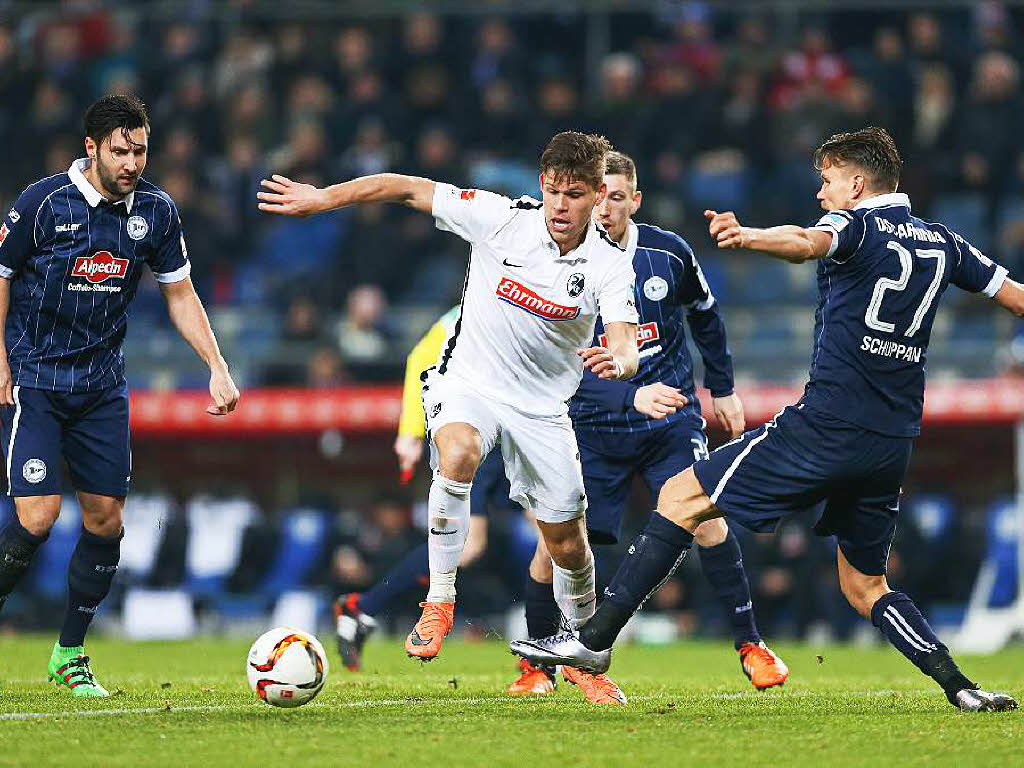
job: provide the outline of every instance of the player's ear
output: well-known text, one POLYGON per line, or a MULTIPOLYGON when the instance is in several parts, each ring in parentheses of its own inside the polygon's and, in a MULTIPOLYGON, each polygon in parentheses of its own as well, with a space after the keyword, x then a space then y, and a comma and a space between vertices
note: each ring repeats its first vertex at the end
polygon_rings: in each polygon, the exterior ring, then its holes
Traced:
POLYGON ((851 179, 851 197, 857 199, 863 195, 866 187, 866 180, 863 174, 854 174, 851 179))
POLYGON ((87 155, 92 161, 96 161, 97 149, 97 145, 92 137, 87 136, 85 139, 85 147, 87 155))
POLYGON ((608 188, 606 183, 602 181, 597 188, 596 202, 599 203, 603 201, 606 197, 608 188))
POLYGON ((539 180, 538 178, 540 188, 543 193, 544 185, 544 176, 545 176, 543 171, 542 170, 539 174, 539 180))
POLYGON ((630 211, 630 215, 635 214, 640 207, 642 202, 642 193, 640 190, 636 190, 633 195, 631 207, 630 211))

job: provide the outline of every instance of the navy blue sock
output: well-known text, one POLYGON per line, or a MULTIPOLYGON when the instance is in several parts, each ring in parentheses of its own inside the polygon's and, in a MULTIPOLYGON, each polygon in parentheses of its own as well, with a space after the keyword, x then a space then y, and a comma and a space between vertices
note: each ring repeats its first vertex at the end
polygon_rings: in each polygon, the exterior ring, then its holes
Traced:
POLYGON ((528 575, 524 593, 526 608, 526 616, 529 638, 534 639, 544 638, 557 633, 560 625, 560 612, 554 597, 552 583, 543 583, 535 581, 532 576, 528 575))
POLYGON ((682 560, 693 541, 693 535, 655 511, 643 530, 631 544, 623 560, 604 593, 604 597, 595 614, 580 631, 580 641, 591 650, 603 650, 611 647, 622 628, 633 614, 671 575, 682 560))
POLYGON ((964 689, 973 689, 978 687, 963 675, 953 660, 946 646, 939 640, 910 597, 901 592, 889 592, 876 601, 871 610, 871 621, 898 650, 927 675, 935 680, 944 690, 952 702, 957 692, 964 689))
POLYGON ((746 643, 759 643, 761 638, 756 627, 749 585, 743 566, 742 553, 737 539, 730 528, 724 542, 716 546, 699 548, 701 563, 704 574, 712 586, 731 626, 734 637, 734 645, 737 650, 746 643))
POLYGON ((68 599, 66 613, 59 640, 62 647, 75 647, 84 645, 84 638, 99 605, 109 592, 117 570, 120 554, 120 546, 123 530, 115 537, 107 538, 91 533, 83 528, 70 560, 68 574, 68 599))
POLYGON ((382 611, 394 600, 429 579, 428 545, 424 543, 410 551, 369 590, 361 596, 358 602, 358 610, 373 617, 382 611))
POLYGON ((46 536, 37 536, 24 529, 16 515, 0 533, 0 608, 28 569, 35 551, 46 540, 46 536))

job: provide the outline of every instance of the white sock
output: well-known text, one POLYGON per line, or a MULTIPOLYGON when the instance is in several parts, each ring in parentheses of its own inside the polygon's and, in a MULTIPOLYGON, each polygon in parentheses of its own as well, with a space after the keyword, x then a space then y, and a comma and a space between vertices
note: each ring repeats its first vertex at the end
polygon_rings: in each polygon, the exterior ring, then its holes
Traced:
POLYGON ((456 594, 455 583, 457 567, 465 546, 469 531, 471 483, 464 483, 448 479, 439 473, 435 473, 428 497, 428 555, 430 574, 430 585, 426 600, 430 602, 454 602, 456 594))
POLYGON ((596 594, 594 561, 592 553, 587 551, 588 562, 583 568, 574 571, 563 568, 553 562, 553 588, 554 596, 563 616, 573 630, 578 629, 592 617, 596 609, 596 594))

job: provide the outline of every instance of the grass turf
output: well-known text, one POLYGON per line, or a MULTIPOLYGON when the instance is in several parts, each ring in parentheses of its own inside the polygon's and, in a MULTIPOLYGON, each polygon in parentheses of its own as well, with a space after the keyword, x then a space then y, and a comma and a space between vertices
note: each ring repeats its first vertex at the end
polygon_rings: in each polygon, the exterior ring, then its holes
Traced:
MULTIPOLYGON (((779 644, 776 648, 794 672, 784 690, 756 693, 742 676, 735 655, 726 644, 682 643, 666 647, 623 646, 611 670, 632 701, 623 710, 590 707, 575 688, 563 683, 555 694, 537 699, 512 699, 500 693, 515 669, 503 643, 446 643, 442 657, 428 666, 405 658, 399 641, 379 641, 369 645, 364 673, 345 672, 332 652, 329 682, 314 703, 295 710, 274 709, 254 699, 246 684, 244 665, 247 643, 213 639, 179 643, 135 644, 95 638, 88 647, 98 677, 114 695, 102 700, 76 700, 44 680, 52 637, 0 637, 0 766, 216 766, 283 765, 410 766, 536 766, 781 765, 877 766, 878 765, 1024 765, 1024 713, 965 715, 950 708, 937 688, 892 650, 779 644)), ((990 688, 1024 695, 1024 649, 1015 648, 993 656, 964 659, 965 671, 990 688)))

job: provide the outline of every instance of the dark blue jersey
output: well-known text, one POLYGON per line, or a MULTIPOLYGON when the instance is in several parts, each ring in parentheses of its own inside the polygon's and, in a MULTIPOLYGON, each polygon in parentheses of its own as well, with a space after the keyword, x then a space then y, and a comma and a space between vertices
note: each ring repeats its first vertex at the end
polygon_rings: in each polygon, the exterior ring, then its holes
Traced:
POLYGON ((831 251, 818 264, 819 303, 816 312, 815 341, 809 379, 802 402, 837 418, 885 435, 912 436, 919 434, 923 405, 927 349, 939 298, 950 283, 971 292, 994 296, 1008 273, 943 224, 925 222, 912 215, 907 195, 894 193, 870 197, 851 210, 834 211, 822 217, 814 227, 833 233, 831 251))
MULTIPOLYGON (((627 382, 603 381, 586 370, 576 395, 570 402, 570 414, 577 429, 619 432, 646 431, 687 419, 700 423, 700 405, 695 394, 692 360, 687 345, 683 319, 688 320, 693 338, 705 364, 705 384, 715 396, 729 395, 733 390, 733 369, 724 326, 717 303, 688 244, 676 234, 651 225, 630 223, 626 252, 632 255, 636 277, 635 292, 639 320, 638 327, 639 365, 637 374, 627 382), (677 388, 689 399, 687 406, 665 419, 652 419, 632 408, 634 394, 639 387, 658 382, 677 388)), ((603 323, 599 318, 593 344, 604 346, 603 323)))
POLYGON ((83 175, 89 161, 79 160, 65 173, 46 178, 26 188, 0 226, 0 276, 12 280, 5 338, 14 385, 65 392, 85 392, 119 385, 124 380, 124 362, 121 348, 127 326, 127 312, 144 265, 148 264, 159 282, 175 282, 188 277, 190 267, 176 207, 168 194, 141 178, 135 191, 118 204, 108 203, 83 175))

